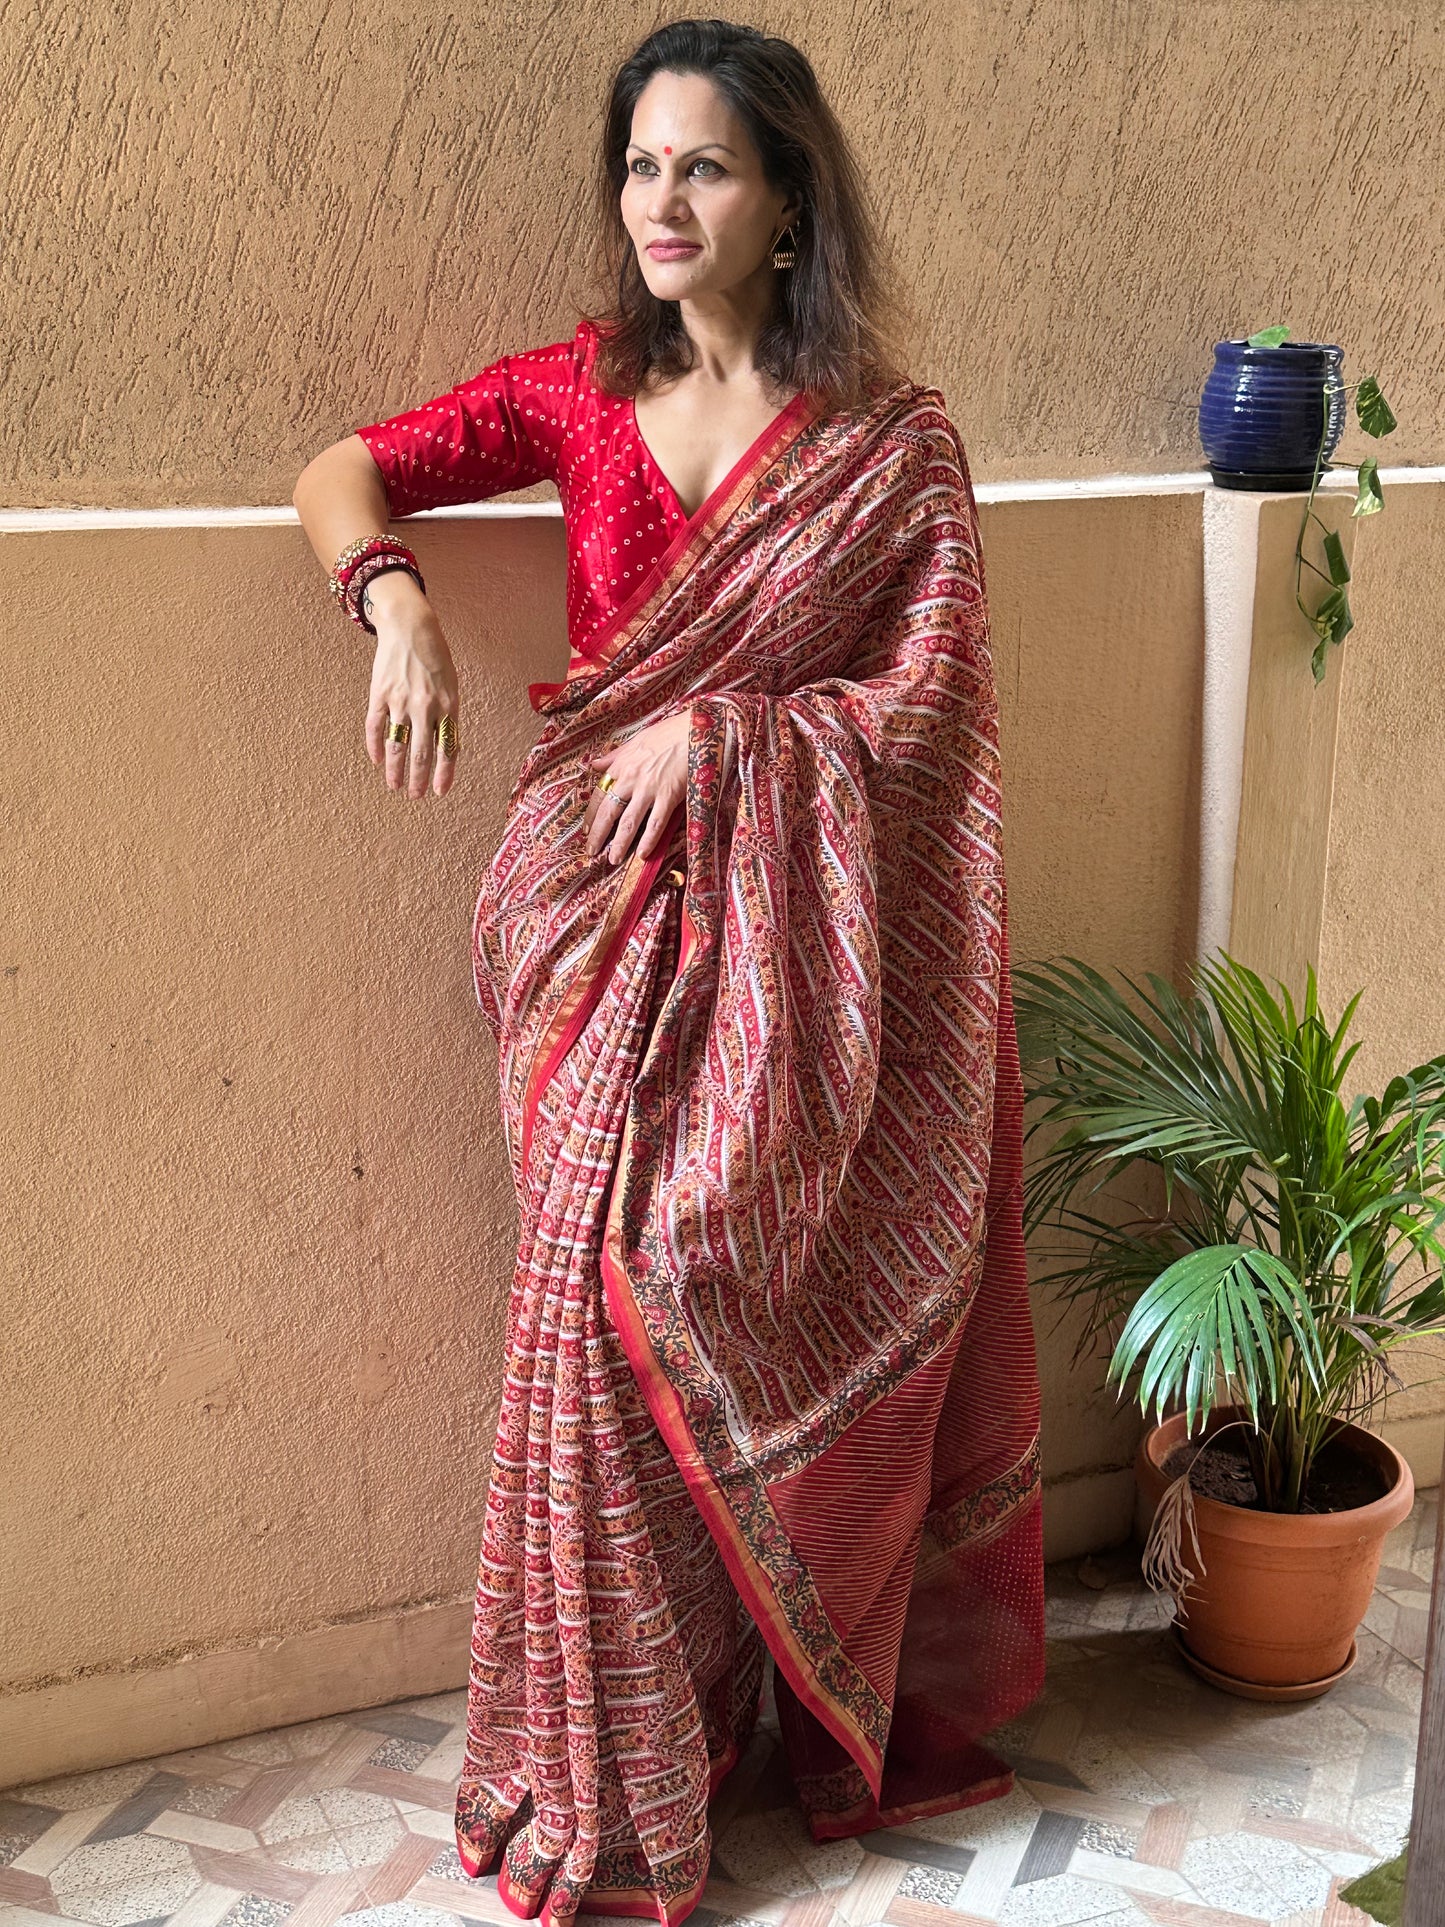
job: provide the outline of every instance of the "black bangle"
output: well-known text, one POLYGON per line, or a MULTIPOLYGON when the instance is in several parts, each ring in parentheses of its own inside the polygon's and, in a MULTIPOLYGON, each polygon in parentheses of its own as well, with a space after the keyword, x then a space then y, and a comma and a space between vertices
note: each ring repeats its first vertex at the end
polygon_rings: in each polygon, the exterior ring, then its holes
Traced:
POLYGON ((392 570, 401 569, 408 573, 425 595, 425 583, 419 567, 413 559, 394 553, 388 553, 369 558, 358 567, 348 582, 346 592, 346 607, 348 615, 370 634, 375 634, 374 625, 366 619, 362 609, 362 602, 366 587, 380 575, 392 570))

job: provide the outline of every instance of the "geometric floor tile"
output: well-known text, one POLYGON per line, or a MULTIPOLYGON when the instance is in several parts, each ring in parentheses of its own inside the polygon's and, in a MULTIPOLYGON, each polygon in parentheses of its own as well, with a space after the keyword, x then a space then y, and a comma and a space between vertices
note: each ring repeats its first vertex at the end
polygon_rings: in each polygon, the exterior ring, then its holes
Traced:
MULTIPOLYGON (((1016 1770, 1012 1793, 970 1809, 822 1846, 812 1840, 793 1796, 771 1708, 714 1802, 712 1868, 696 1927, 1231 1927, 1354 1927, 1366 1919, 1337 1898, 1341 1885, 1399 1849, 1410 1819, 1421 1690, 1421 1624, 1427 1614, 1439 1492, 1429 1488, 1389 1538, 1352 1672, 1322 1698, 1286 1707, 1236 1699, 1199 1680, 1176 1653, 1165 1601, 1143 1584, 1137 1545, 1050 1566, 1046 1573, 1048 1664, 1046 1690, 1026 1713, 987 1737, 1016 1770)), ((0 1927, 472 1927, 510 1927, 493 1878, 465 1879, 452 1846, 451 1811, 466 1695, 456 1691, 0 1793, 0 1927)))

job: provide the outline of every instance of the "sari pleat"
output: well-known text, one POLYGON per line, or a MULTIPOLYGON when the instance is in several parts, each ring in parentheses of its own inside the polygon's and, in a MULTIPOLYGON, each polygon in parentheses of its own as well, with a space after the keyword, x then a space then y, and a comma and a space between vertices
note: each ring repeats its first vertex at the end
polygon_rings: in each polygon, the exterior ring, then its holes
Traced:
POLYGON ((764 1650, 638 1390, 629 1362, 603 1311, 599 1264, 601 1225, 631 1083, 677 935, 675 893, 663 887, 638 922, 602 998, 545 1094, 534 1126, 535 1167, 546 1175, 520 1248, 505 1341, 506 1372, 481 1553, 472 1653, 469 1738, 458 1803, 458 1829, 486 1865, 506 1841, 498 1885, 510 1908, 560 1924, 582 1909, 676 1919, 695 1902, 708 1866, 708 1787, 736 1754, 756 1711, 764 1650))

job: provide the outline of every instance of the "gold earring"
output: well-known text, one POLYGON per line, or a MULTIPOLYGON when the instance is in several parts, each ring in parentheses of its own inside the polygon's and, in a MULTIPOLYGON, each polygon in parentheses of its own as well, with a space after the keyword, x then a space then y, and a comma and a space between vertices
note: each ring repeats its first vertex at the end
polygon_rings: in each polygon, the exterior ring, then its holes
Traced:
POLYGON ((791 269, 796 263, 796 235, 792 246, 781 246, 782 234, 794 234, 793 226, 790 222, 775 243, 771 258, 774 269, 791 269))

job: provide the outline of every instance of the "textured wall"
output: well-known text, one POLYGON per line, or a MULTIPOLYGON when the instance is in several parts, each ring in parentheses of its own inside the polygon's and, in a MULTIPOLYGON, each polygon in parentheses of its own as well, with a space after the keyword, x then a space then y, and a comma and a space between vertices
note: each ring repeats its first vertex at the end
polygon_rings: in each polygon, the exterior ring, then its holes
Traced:
POLYGON ((20 1279, 12 1301, 0 1459, 6 1466, 0 1617, 7 1678, 54 1678, 454 1594, 474 1565, 516 1223, 497 1122, 495 1051, 475 1004, 467 947, 478 876, 497 838, 511 776, 536 730, 524 684, 564 666, 560 520, 418 526, 415 539, 443 621, 470 655, 460 778, 447 798, 416 801, 388 792, 361 739, 370 653, 321 592, 321 573, 298 530, 278 528, 7 536, 0 548, 25 588, 6 633, 3 674, 13 683, 46 662, 46 714, 66 719, 65 738, 31 765, 5 758, 4 819, 17 827, 0 918, 6 969, 3 1040, 13 1097, 0 1110, 0 1156, 20 1185, 20 1279), (243 614, 237 584, 264 585, 264 605, 243 614))
MULTIPOLYGON (((1355 541, 1351 603, 1357 624, 1343 646, 1339 719, 1319 968, 1325 1013, 1336 1020, 1351 996, 1364 989, 1348 1035, 1362 1043, 1349 1071, 1349 1090, 1381 1091, 1390 1078, 1445 1050, 1445 827, 1438 804, 1438 775, 1445 753, 1445 681, 1441 677, 1435 590, 1445 573, 1445 489, 1423 485, 1386 489, 1387 509, 1361 525, 1355 541)), ((1432 1340, 1395 1351, 1391 1362, 1405 1384, 1382 1403, 1385 1420, 1445 1411, 1445 1341, 1432 1340)))
MULTIPOLYGON (((655 23, 652 6, 500 3, 467 10, 363 0, 341 12, 315 1, 207 12, 148 0, 95 13, 49 0, 3 0, 0 174, 8 183, 0 319, 8 346, 8 405, 0 414, 0 492, 21 504, 284 502, 306 457, 359 422, 442 389, 500 353, 570 335, 588 229, 587 198, 601 91, 615 59, 655 23)), ((1445 424, 1445 250, 1437 194, 1445 169, 1445 18, 1437 6, 1302 0, 1261 8, 1238 0, 901 0, 898 6, 779 5, 756 18, 806 47, 857 144, 920 322, 913 370, 950 396, 980 475, 991 478, 1198 467, 1196 408, 1215 339, 1285 320, 1297 336, 1341 341, 1351 375, 1377 370, 1402 419, 1390 459, 1428 461, 1445 424)))
MULTIPOLYGON (((1309 964, 1316 969, 1321 1016, 1333 1030, 1356 992, 1362 993, 1346 1039, 1356 1047, 1341 1094, 1347 1103, 1445 1050, 1445 962, 1439 949, 1445 838, 1426 773, 1439 765, 1445 729, 1429 583, 1442 562, 1445 485, 1426 481, 1386 486, 1384 514, 1353 518, 1353 490, 1331 488, 1311 511, 1339 533, 1351 572, 1350 598, 1356 624, 1342 646, 1327 653, 1325 678, 1316 686, 1307 667, 1313 639, 1295 604, 1295 550, 1305 506, 1300 495, 1256 501, 1258 545, 1230 950, 1303 1005, 1309 964)), ((1376 1406, 1372 1419, 1410 1459, 1418 1484, 1438 1481, 1445 1435, 1444 1344, 1434 1338, 1395 1349, 1390 1363, 1401 1381, 1376 1406)), ((1305 547, 1307 558, 1319 554, 1317 527, 1305 547)))
MULTIPOLYGON (((1005 841, 1010 881, 1012 953, 1018 963, 1067 953, 1123 970, 1180 972, 1193 949, 1198 903, 1199 716, 1202 675, 1201 530, 1198 494, 1002 504, 981 511, 1000 690, 1005 750, 1005 841)), ((1034 1296, 1043 1388, 1046 1514, 1054 1546, 1110 1543, 1101 1501, 1109 1489, 1128 1492, 1140 1413, 1103 1384, 1106 1349, 1093 1369, 1069 1369, 1078 1320, 1041 1291, 1034 1296)))
POLYGON ((1340 1010, 1357 989, 1366 989, 1350 1031, 1363 1040, 1351 1081, 1368 1090, 1445 1047, 1445 843, 1439 822, 1438 777, 1445 740, 1445 681, 1441 674, 1435 593, 1445 574, 1445 489, 1414 486, 1387 489, 1385 513, 1358 525, 1350 600, 1357 624, 1342 648, 1339 722, 1320 967, 1323 989, 1340 1010), (1391 879, 1390 895, 1382 900, 1380 878, 1391 879))

